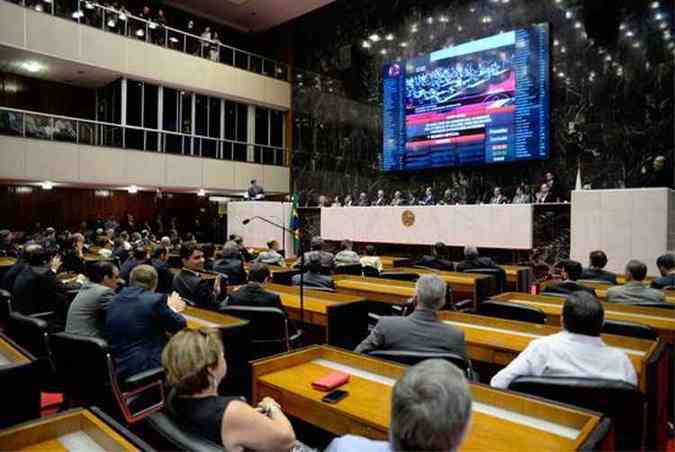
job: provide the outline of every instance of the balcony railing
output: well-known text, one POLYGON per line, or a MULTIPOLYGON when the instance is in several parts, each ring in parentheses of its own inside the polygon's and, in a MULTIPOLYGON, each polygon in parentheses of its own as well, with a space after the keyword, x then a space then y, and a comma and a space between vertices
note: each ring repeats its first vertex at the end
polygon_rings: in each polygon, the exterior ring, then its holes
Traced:
POLYGON ((288 166, 288 151, 283 148, 233 140, 145 128, 63 116, 46 114, 30 111, 0 107, 0 134, 53 141, 94 146, 101 146, 188 156, 280 166, 288 166))
POLYGON ((289 81, 289 69, 286 64, 249 52, 226 45, 217 40, 209 39, 177 29, 150 19, 131 15, 123 6, 119 9, 104 6, 92 1, 78 0, 9 0, 9 1, 41 12, 74 20, 78 23, 95 27, 99 29, 170 49, 212 60, 212 61, 281 80, 289 81))

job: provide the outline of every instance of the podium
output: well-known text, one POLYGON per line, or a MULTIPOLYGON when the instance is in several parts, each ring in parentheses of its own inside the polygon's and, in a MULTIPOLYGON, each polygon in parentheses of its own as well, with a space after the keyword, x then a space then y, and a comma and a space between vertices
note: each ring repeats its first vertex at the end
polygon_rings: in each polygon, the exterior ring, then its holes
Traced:
POLYGON ((644 262, 648 267, 648 275, 660 275, 655 260, 667 251, 673 251, 675 247, 675 191, 665 188, 645 188, 641 189, 595 190, 573 191, 572 196, 570 257, 587 265, 589 253, 594 250, 604 250, 608 256, 607 270, 624 274, 626 263, 631 259, 637 259, 644 262))

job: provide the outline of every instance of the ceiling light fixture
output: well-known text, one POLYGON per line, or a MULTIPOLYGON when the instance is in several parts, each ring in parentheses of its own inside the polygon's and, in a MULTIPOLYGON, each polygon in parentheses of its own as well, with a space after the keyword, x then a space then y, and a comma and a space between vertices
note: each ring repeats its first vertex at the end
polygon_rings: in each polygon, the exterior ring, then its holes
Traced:
POLYGON ((35 61, 28 61, 21 64, 22 68, 29 72, 34 73, 42 71, 44 68, 41 64, 35 61))
POLYGON ((53 188, 53 183, 49 181, 45 181, 41 184, 41 188, 44 190, 52 190, 53 188))
POLYGON ((127 190, 129 194, 136 194, 138 191, 138 187, 134 185, 130 185, 127 190))
POLYGON ((197 194, 197 196, 202 197, 204 197, 206 195, 206 191, 204 189, 200 189, 197 194))
POLYGON ((379 42, 381 39, 379 35, 375 33, 371 35, 370 34, 369 39, 374 42, 379 42))

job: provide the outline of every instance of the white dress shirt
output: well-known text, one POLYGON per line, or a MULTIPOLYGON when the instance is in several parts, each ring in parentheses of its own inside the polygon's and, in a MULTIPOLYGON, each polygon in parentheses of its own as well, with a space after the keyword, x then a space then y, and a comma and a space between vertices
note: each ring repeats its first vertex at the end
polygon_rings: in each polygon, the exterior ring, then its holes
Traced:
POLYGON ((493 377, 490 384, 494 387, 506 389, 513 380, 520 376, 540 376, 563 377, 594 378, 624 381, 637 386, 637 376, 634 368, 625 352, 619 349, 608 346, 598 337, 576 334, 564 330, 559 333, 533 340, 519 356, 493 377))

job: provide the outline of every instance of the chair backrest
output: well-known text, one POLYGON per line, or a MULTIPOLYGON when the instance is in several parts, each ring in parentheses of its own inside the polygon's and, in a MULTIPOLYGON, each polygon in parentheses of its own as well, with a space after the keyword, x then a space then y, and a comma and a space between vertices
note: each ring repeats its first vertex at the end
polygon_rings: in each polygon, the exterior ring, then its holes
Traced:
POLYGON ((584 285, 587 283, 592 284, 590 285, 596 284, 609 285, 613 285, 612 283, 606 280, 598 279, 580 279, 576 281, 578 282, 577 283, 584 285))
MULTIPOLYGON (((178 450, 208 452, 222 452, 224 446, 216 444, 205 438, 198 435, 177 422, 167 413, 161 411, 153 414, 145 418, 143 422, 154 435, 159 437, 162 442, 166 443, 159 450, 178 450)), ((156 439, 153 444, 157 442, 156 439)))
POLYGON ((602 413, 611 418, 615 426, 617 450, 641 450, 644 440, 645 425, 644 421, 646 417, 644 396, 637 387, 622 381, 598 379, 562 377, 534 377, 526 376, 515 379, 509 386, 509 390, 521 392, 581 407, 602 413))
POLYGON ((362 265, 358 264, 337 265, 334 271, 334 274, 340 274, 353 275, 362 276, 362 265))
POLYGON ((603 333, 625 336, 650 340, 656 340, 658 336, 657 332, 650 326, 634 322, 614 320, 605 319, 602 330, 603 333))
POLYGON ((447 352, 422 352, 391 350, 374 350, 367 353, 370 356, 380 358, 411 366, 428 359, 442 359, 450 362, 465 372, 468 378, 472 378, 473 372, 471 360, 458 354, 447 352))
POLYGON ((47 345, 48 323, 44 320, 31 316, 27 316, 16 311, 12 311, 9 316, 6 332, 9 337, 32 354, 38 359, 45 358, 49 358, 49 353, 47 345))
POLYGON ((0 323, 4 324, 8 319, 9 315, 12 311, 11 300, 11 295, 8 291, 0 289, 0 323))
POLYGON ((520 321, 542 324, 546 323, 546 314, 539 308, 511 302, 503 301, 490 300, 480 303, 478 313, 482 315, 520 321))
POLYGON ((219 312, 248 320, 249 320, 252 337, 253 354, 257 357, 266 356, 290 350, 288 324, 288 320, 285 312, 277 308, 271 307, 227 306, 220 307, 219 312))
POLYGON ((557 297, 560 298, 565 299, 569 297, 569 294, 566 293, 554 292, 544 290, 541 294, 541 295, 557 297))
POLYGON ((380 272, 375 268, 371 266, 363 266, 362 268, 362 272, 363 276, 370 277, 376 277, 380 276, 380 272))
POLYGON ((40 387, 41 371, 38 361, 35 361, 29 352, 24 350, 7 337, 0 333, 0 337, 14 347, 22 351, 31 361, 27 363, 0 366, 0 399, 3 407, 0 411, 0 429, 16 424, 40 417, 41 403, 40 387))
MULTIPOLYGON (((394 280, 403 281, 416 282, 419 278, 419 274, 410 272, 383 272, 379 274, 379 278, 394 280)), ((364 271, 367 267, 364 267, 364 271)), ((365 276, 365 271, 364 274, 365 276)))
POLYGON ((651 308, 657 308, 669 310, 675 310, 675 304, 670 303, 654 302, 641 302, 639 303, 635 303, 634 306, 646 307, 651 308))
POLYGON ((463 273, 470 273, 486 275, 491 276, 495 278, 495 287, 496 293, 500 293, 504 292, 506 281, 506 271, 501 268, 475 268, 473 269, 468 269, 463 271, 463 273))

